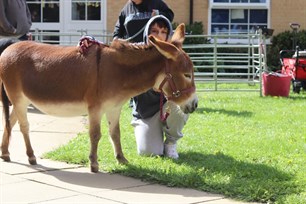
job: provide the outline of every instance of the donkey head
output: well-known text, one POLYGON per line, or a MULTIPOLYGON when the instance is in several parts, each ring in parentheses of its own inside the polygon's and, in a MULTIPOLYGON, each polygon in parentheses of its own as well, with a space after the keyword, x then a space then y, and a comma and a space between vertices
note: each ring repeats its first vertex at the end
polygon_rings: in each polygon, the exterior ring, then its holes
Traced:
POLYGON ((194 111, 197 107, 198 100, 195 93, 194 72, 193 64, 190 58, 182 49, 182 45, 185 38, 185 24, 180 24, 175 31, 170 43, 158 40, 152 36, 149 36, 149 40, 152 45, 166 58, 165 63, 165 71, 162 75, 158 82, 160 84, 158 89, 164 94, 166 98, 181 106, 181 108, 185 113, 189 113, 194 111))

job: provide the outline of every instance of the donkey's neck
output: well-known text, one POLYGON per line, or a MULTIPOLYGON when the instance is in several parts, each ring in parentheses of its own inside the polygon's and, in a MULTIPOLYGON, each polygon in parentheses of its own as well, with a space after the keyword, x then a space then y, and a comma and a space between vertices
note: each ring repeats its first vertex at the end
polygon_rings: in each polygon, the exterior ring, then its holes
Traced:
POLYGON ((123 75, 122 82, 122 89, 128 93, 130 97, 137 95, 146 91, 158 84, 159 78, 164 72, 166 61, 165 57, 160 54, 154 47, 146 46, 142 45, 140 46, 128 44, 119 44, 120 48, 116 48, 116 61, 119 65, 121 74, 123 75))
POLYGON ((155 84, 159 84, 159 79, 161 75, 163 75, 165 68, 166 64, 165 59, 162 55, 158 55, 160 56, 146 61, 144 61, 136 65, 132 65, 130 71, 131 69, 131 80, 135 83, 131 83, 132 89, 138 92, 144 92, 151 88, 159 88, 155 86, 157 85, 155 84))

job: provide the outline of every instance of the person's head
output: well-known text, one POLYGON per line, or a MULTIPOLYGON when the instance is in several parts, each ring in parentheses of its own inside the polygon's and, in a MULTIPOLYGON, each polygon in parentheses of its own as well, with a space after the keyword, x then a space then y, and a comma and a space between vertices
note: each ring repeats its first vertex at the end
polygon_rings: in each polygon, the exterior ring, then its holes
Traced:
POLYGON ((169 36, 170 32, 168 24, 165 20, 161 18, 158 18, 150 24, 148 34, 151 35, 152 35, 160 40, 165 41, 167 41, 169 36))
POLYGON ((172 27, 171 23, 165 16, 161 15, 157 15, 157 16, 152 17, 148 22, 145 29, 144 34, 144 41, 147 45, 148 43, 148 36, 151 35, 152 35, 160 40, 167 41, 169 40, 170 36, 172 33, 172 27))

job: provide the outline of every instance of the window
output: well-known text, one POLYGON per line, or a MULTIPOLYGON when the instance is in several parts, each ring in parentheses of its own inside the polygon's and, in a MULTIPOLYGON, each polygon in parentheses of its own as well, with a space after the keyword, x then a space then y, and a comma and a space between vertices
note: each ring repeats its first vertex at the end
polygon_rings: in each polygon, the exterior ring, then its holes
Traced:
POLYGON ((267 0, 213 0, 214 3, 266 3, 267 0))
POLYGON ((32 18, 32 22, 38 23, 43 22, 59 22, 59 0, 27 0, 27 3, 31 13, 32 18))
POLYGON ((72 13, 71 11, 72 17, 71 15, 72 20, 101 20, 101 1, 99 0, 72 0, 72 13))
POLYGON ((210 15, 210 34, 244 34, 253 33, 260 27, 268 27, 268 24, 269 0, 211 0, 210 15), (242 6, 241 3, 245 3, 242 6))
POLYGON ((211 19, 211 34, 228 34, 239 33, 243 34, 252 33, 259 27, 267 27, 267 9, 212 9, 211 14, 212 12, 211 19))

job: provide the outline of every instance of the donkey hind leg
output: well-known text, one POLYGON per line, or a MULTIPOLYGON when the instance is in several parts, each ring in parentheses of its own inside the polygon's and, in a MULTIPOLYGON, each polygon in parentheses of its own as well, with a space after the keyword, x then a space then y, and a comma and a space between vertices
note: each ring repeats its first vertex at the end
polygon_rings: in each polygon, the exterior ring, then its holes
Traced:
POLYGON ((111 137, 113 147, 115 156, 119 164, 124 164, 128 163, 128 161, 124 156, 122 149, 120 137, 120 126, 119 121, 120 119, 121 107, 115 110, 113 108, 112 110, 107 112, 106 115, 108 121, 109 129, 109 133, 111 137))
POLYGON ((5 161, 9 162, 10 160, 10 154, 8 150, 10 140, 11 132, 12 128, 13 128, 17 121, 17 118, 16 113, 13 109, 10 115, 10 127, 9 131, 5 125, 2 139, 1 149, 2 153, 0 157, 5 161))
POLYGON ((37 164, 33 149, 30 141, 29 132, 29 123, 27 117, 27 108, 29 104, 30 103, 23 103, 13 107, 15 108, 16 106, 16 113, 20 128, 21 133, 23 134, 24 140, 26 147, 26 153, 28 157, 28 160, 31 165, 35 165, 37 164))
POLYGON ((99 141, 101 137, 101 129, 100 125, 101 121, 101 116, 102 118, 100 111, 94 110, 90 110, 88 115, 89 119, 89 133, 90 137, 91 147, 89 158, 90 160, 91 172, 93 172, 95 173, 99 171, 99 165, 97 160, 98 160, 97 152, 98 148, 99 141))

